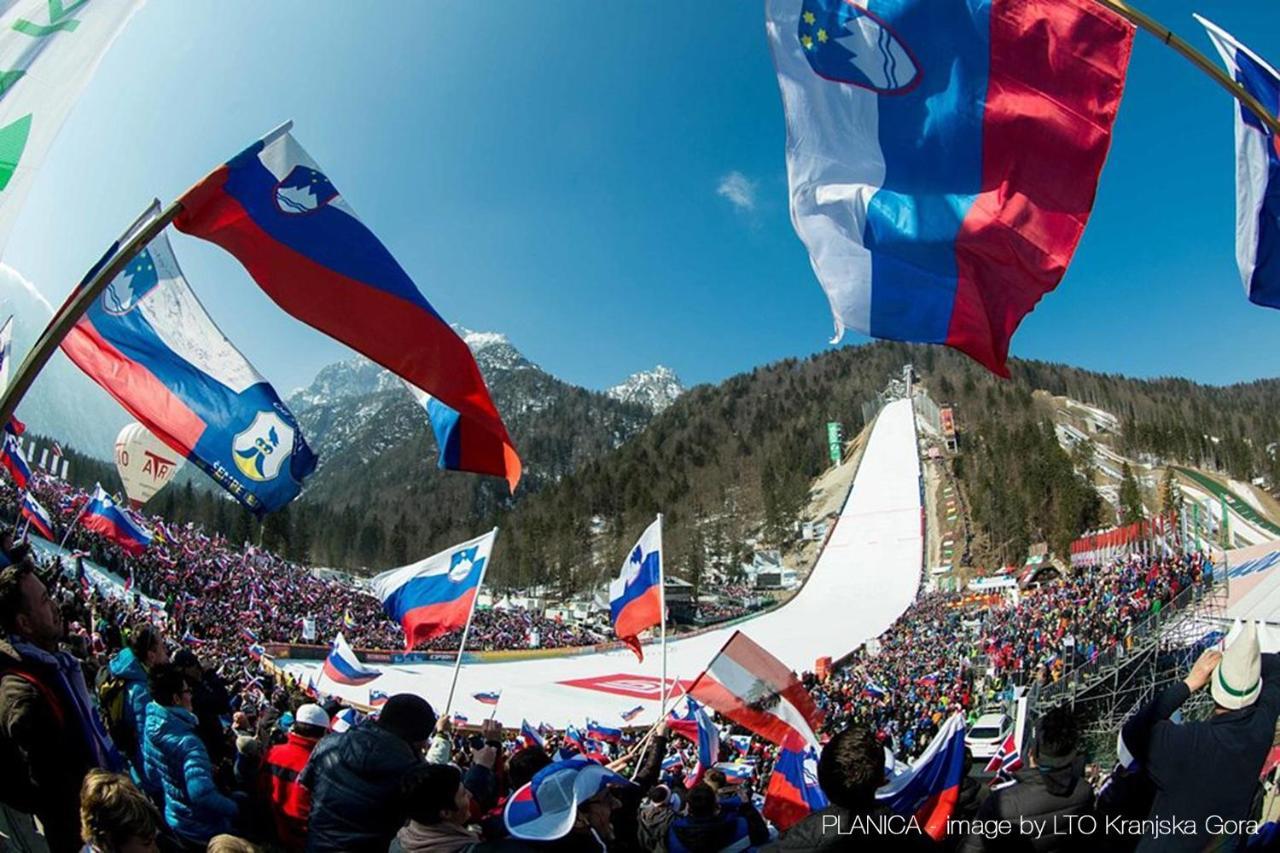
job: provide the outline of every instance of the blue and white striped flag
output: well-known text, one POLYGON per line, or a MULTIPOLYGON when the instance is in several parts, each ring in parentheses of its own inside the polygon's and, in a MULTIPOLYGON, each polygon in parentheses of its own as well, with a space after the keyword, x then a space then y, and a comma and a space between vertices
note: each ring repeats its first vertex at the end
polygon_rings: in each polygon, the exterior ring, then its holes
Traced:
MULTIPOLYGON (((1249 301, 1268 307, 1280 308, 1280 141, 1247 106, 1233 100, 1236 149, 1236 257, 1249 301)), ((1196 19, 1203 25, 1233 79, 1274 115, 1280 104, 1280 72, 1225 31, 1197 14, 1196 19)))

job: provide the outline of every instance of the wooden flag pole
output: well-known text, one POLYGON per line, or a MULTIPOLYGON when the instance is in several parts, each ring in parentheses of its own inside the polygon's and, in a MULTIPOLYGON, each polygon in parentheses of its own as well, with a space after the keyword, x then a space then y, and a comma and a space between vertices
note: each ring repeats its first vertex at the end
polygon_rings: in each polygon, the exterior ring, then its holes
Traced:
MULTIPOLYGON (((483 583, 492 556, 491 552, 485 559, 476 585, 476 594, 469 612, 460 641, 460 644, 455 663, 451 684, 446 703, 442 716, 446 716, 450 713, 465 650, 466 643, 483 583)), ((495 527, 491 533, 495 537, 499 529, 495 527)))
POLYGON ((1168 28, 1145 13, 1137 9, 1124 0, 1096 0, 1096 1, 1154 36, 1188 60, 1201 71, 1210 77, 1257 116, 1272 133, 1280 135, 1280 120, 1225 71, 1221 64, 1210 59, 1168 28))
MULTIPOLYGON (((0 396, 0 424, 7 423, 38 374, 75 324, 80 320, 92 303, 124 269, 130 261, 183 210, 182 203, 174 201, 121 246, 117 253, 82 287, 70 298, 54 316, 24 360, 11 381, 0 396)), ((139 218, 139 222, 151 211, 156 202, 153 201, 139 218)))

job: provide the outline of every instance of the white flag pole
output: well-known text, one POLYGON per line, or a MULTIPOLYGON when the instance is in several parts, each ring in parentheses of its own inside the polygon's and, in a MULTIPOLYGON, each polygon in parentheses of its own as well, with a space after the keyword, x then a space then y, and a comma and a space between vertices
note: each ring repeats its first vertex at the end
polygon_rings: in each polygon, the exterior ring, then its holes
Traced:
POLYGON ((661 653, 662 657, 661 678, 661 706, 659 719, 665 719, 667 711, 668 690, 667 671, 667 610, 665 592, 665 551, 662 541, 662 525, 663 515, 659 512, 657 519, 659 538, 659 578, 661 609, 661 653))
MULTIPOLYGON (((475 597, 463 630, 457 655, 450 688, 443 714, 447 716, 450 712, 464 654, 467 639, 487 569, 492 556, 492 548, 486 557, 477 582, 475 597)), ((492 537, 496 539, 497 528, 495 527, 491 533, 492 537)))

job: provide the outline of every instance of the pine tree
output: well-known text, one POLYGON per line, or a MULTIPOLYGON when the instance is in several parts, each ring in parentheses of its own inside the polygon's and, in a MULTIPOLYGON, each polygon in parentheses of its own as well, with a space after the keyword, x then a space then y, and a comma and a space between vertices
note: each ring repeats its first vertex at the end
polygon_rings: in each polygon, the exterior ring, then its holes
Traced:
POLYGON ((1138 522, 1144 519, 1145 515, 1140 488, 1127 461, 1122 468, 1122 479, 1119 491, 1119 499, 1122 524, 1130 524, 1138 522))

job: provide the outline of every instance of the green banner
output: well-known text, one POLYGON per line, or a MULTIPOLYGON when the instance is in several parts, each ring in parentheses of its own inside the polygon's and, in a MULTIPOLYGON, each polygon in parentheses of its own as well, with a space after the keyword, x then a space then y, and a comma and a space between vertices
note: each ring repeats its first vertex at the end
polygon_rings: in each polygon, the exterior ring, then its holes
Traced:
POLYGON ((842 425, 838 422, 828 422, 827 427, 827 432, 830 458, 833 465, 839 465, 842 458, 842 425))

